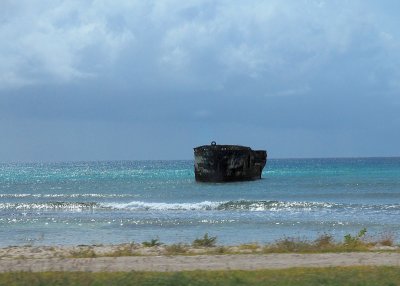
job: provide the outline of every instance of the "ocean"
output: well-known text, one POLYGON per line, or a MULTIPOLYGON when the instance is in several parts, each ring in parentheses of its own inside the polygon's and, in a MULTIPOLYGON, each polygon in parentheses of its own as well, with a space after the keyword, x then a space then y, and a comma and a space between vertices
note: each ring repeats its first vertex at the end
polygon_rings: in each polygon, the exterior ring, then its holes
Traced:
POLYGON ((0 246, 21 245, 67 245, 141 242, 156 238, 165 243, 189 243, 207 233, 211 236, 217 236, 219 244, 226 245, 255 242, 266 243, 285 237, 296 237, 304 239, 313 239, 324 233, 332 234, 339 241, 346 233, 354 234, 366 227, 369 235, 392 235, 398 242, 400 235, 400 158, 334 158, 329 159, 269 159, 260 180, 234 183, 196 183, 194 179, 193 161, 121 161, 99 162, 31 163, 0 164, 0 246))

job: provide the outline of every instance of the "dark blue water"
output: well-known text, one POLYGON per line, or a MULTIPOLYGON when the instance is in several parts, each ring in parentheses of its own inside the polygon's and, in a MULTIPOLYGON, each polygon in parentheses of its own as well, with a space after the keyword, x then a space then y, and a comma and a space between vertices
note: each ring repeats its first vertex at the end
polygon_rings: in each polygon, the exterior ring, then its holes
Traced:
POLYGON ((283 159, 269 160, 263 174, 263 179, 258 181, 222 184, 207 184, 194 182, 193 161, 129 161, 27 164, 0 164, 0 246, 31 244, 80 244, 138 242, 158 237, 163 243, 189 242, 207 232, 211 235, 216 235, 221 244, 235 244, 247 242, 270 242, 287 235, 311 239, 325 232, 332 233, 338 240, 348 233, 356 233, 365 226, 370 234, 390 233, 398 239, 400 234, 400 158, 366 158, 362 159, 283 159))

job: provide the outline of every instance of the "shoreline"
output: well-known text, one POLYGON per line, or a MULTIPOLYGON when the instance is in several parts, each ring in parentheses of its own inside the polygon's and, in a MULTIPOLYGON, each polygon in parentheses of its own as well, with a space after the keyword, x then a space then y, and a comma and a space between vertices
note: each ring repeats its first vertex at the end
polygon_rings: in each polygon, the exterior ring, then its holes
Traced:
POLYGON ((287 240, 282 240, 282 245, 276 244, 268 244, 264 245, 257 243, 249 243, 229 246, 217 245, 198 245, 198 246, 180 243, 168 245, 160 243, 154 240, 155 245, 150 245, 135 243, 109 244, 79 245, 74 246, 46 245, 37 245, 9 246, 0 248, 0 260, 25 259, 78 258, 120 257, 129 256, 186 256, 209 255, 243 255, 250 254, 255 255, 278 254, 306 254, 364 252, 366 253, 387 252, 396 252, 400 253, 400 245, 392 245, 370 244, 362 242, 358 242, 353 245, 346 245, 341 243, 318 246, 311 244, 308 245, 301 241, 287 240))
POLYGON ((190 271, 201 270, 211 271, 220 270, 249 270, 303 268, 309 268, 359 266, 389 266, 400 267, 400 253, 396 252, 361 252, 359 253, 331 253, 309 254, 274 254, 260 255, 254 254, 232 255, 206 255, 184 256, 180 255, 174 256, 147 256, 113 257, 81 258, 4 259, 0 259, 0 273, 11 272, 52 272, 56 271, 71 272, 81 271, 88 272, 127 272, 131 271, 162 272, 190 271))
POLYGON ((265 253, 265 247, 257 244, 249 244, 233 246, 220 246, 204 247, 184 245, 170 245, 146 246, 139 244, 128 244, 108 245, 51 246, 11 246, 0 249, 0 272, 28 271, 33 272, 58 271, 87 271, 92 272, 123 271, 155 271, 159 272, 203 270, 245 270, 278 269, 298 267, 325 267, 348 266, 400 266, 400 246, 374 246, 368 249, 331 252, 317 251, 306 253, 302 252, 270 253, 265 253))

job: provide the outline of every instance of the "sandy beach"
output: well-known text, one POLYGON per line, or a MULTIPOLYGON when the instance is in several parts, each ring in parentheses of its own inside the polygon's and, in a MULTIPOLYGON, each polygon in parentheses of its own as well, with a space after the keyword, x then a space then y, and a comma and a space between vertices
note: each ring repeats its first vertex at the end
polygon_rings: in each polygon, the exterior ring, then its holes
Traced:
POLYGON ((39 272, 48 271, 86 271, 90 272, 137 271, 155 271, 159 272, 172 271, 209 270, 248 270, 271 269, 280 269, 296 267, 323 267, 346 266, 400 266, 400 253, 395 253, 327 253, 323 254, 279 254, 257 255, 208 255, 186 256, 152 256, 118 257, 78 258, 55 258, 33 259, 0 259, 0 272, 23 271, 39 272))
POLYGON ((245 251, 240 254, 210 254, 210 250, 202 249, 197 249, 198 254, 186 255, 164 255, 164 247, 137 248, 137 254, 133 256, 121 256, 109 257, 101 256, 101 252, 106 255, 127 245, 115 245, 113 246, 91 246, 59 247, 39 246, 9 247, 0 249, 0 272, 23 271, 41 272, 46 271, 86 271, 90 272, 111 271, 162 271, 219 270, 247 270, 270 269, 279 269, 295 267, 323 267, 346 266, 400 266, 400 253, 383 251, 373 252, 333 253, 307 254, 263 254, 259 253, 245 254, 245 251), (87 249, 94 249, 99 257, 87 258, 75 258, 71 254, 83 253, 88 255, 87 249))

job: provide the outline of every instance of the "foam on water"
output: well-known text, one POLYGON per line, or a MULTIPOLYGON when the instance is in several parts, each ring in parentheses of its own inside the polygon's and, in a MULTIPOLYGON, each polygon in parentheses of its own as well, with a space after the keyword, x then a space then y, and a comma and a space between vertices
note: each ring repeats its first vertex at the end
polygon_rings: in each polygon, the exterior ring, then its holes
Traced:
POLYGON ((160 211, 177 210, 208 211, 206 210, 229 211, 264 211, 266 210, 273 211, 295 209, 309 210, 319 208, 327 208, 338 207, 339 205, 329 203, 311 202, 290 202, 268 201, 263 200, 259 201, 240 200, 238 201, 230 201, 216 202, 206 201, 194 203, 158 203, 152 202, 134 201, 127 203, 107 203, 101 205, 108 208, 132 210, 138 211, 139 210, 155 210, 160 211))
POLYGON ((387 210, 400 211, 400 204, 376 205, 344 204, 340 203, 318 202, 295 202, 273 201, 267 201, 261 200, 257 201, 247 200, 239 200, 237 201, 224 201, 220 202, 212 201, 178 203, 147 202, 141 201, 132 201, 127 203, 107 202, 109 203, 93 202, 76 202, 60 201, 42 202, 20 203, 0 203, 0 210, 58 210, 62 211, 73 210, 97 210, 116 211, 120 210, 129 211, 157 211, 161 212, 176 211, 248 211, 252 212, 273 211, 300 211, 349 210, 387 210))
POLYGON ((0 203, 0 210, 63 210, 65 211, 70 210, 84 210, 100 208, 99 204, 95 202, 45 202, 41 203, 0 203))
POLYGON ((109 208, 117 209, 138 210, 156 210, 160 211, 177 210, 216 210, 221 203, 219 202, 213 202, 207 201, 196 203, 157 203, 138 201, 134 201, 127 203, 107 203, 102 205, 109 208))
POLYGON ((0 245, 18 244, 27 237, 44 234, 43 244, 62 243, 79 244, 112 242, 141 241, 158 237, 165 242, 176 242, 191 241, 207 232, 218 236, 220 243, 229 243, 272 240, 283 235, 300 235, 313 239, 317 233, 329 232, 339 237, 365 227, 371 232, 389 231, 400 237, 400 158, 366 158, 362 159, 293 159, 269 160, 263 174, 263 180, 224 184, 199 184, 194 181, 193 161, 138 161, 19 164, 0 164, 0 245))
POLYGON ((84 194, 86 193, 81 194, 77 193, 69 194, 40 194, 24 193, 22 194, 0 194, 0 198, 128 198, 137 197, 137 195, 133 194, 104 194, 92 193, 84 194))

